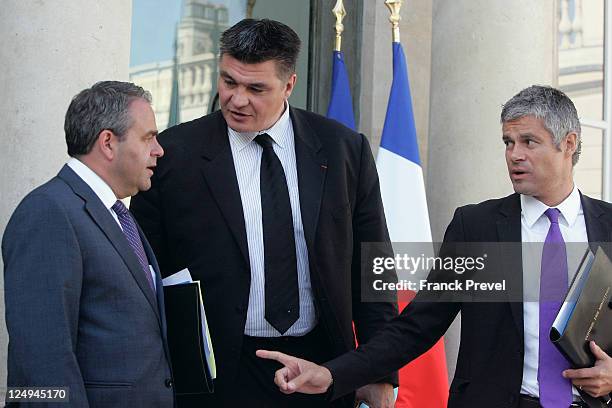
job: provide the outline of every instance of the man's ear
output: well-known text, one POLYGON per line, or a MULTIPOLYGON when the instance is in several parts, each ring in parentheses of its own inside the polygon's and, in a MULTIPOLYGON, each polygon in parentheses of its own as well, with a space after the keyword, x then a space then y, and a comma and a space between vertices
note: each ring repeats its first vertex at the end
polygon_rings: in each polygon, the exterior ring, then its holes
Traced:
POLYGON ((285 93, 285 97, 287 100, 290 96, 295 86, 297 80, 297 76, 294 72, 289 78, 286 83, 285 93))
POLYGON ((111 130, 105 129, 100 132, 94 145, 93 148, 98 150, 104 158, 105 158, 109 161, 113 159, 115 152, 114 144, 116 137, 111 130))
POLYGON ((577 148, 578 138, 576 132, 570 132, 566 137, 564 140, 565 148, 565 152, 566 156, 572 157, 575 152, 577 148))

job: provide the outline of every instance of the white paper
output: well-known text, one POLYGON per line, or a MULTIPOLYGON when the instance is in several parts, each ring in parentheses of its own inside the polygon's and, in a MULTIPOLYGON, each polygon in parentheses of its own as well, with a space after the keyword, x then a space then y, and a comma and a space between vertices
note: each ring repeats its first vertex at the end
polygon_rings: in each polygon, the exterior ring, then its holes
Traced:
POLYGON ((189 283, 193 282, 191 275, 187 267, 182 270, 167 277, 162 280, 164 286, 171 286, 179 284, 189 283))

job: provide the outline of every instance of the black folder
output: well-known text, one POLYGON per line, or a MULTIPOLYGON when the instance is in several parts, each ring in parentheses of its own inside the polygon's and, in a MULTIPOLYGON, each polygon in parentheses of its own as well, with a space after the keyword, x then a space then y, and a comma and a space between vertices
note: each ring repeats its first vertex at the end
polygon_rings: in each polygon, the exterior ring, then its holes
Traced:
MULTIPOLYGON (((580 368, 593 367, 595 359, 590 350, 589 342, 592 340, 605 351, 609 353, 612 349, 612 263, 603 250, 599 247, 595 255, 587 248, 567 293, 564 302, 550 331, 550 339, 574 368, 580 368)), ((596 399, 581 391, 584 400, 592 407, 607 407, 605 399, 596 399)))
POLYGON ((206 360, 204 325, 201 304, 201 294, 198 281, 170 286, 164 286, 164 293, 167 328, 167 334, 176 396, 208 393, 212 393, 214 389, 213 376, 206 360))

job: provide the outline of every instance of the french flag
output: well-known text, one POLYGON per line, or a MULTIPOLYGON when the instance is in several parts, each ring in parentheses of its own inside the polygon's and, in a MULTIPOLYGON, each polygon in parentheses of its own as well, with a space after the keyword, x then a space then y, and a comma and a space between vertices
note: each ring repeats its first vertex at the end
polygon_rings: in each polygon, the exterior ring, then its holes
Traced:
POLYGON ((326 116, 336 120, 353 130, 356 130, 348 76, 344 60, 344 54, 340 51, 333 51, 333 58, 332 78, 330 99, 326 116))
MULTIPOLYGON (((393 79, 380 146, 377 157, 377 167, 380 180, 381 191, 391 242, 431 242, 432 240, 423 174, 420 160, 405 56, 400 42, 393 42, 393 79)), ((432 349, 400 370, 400 386, 396 407, 409 408, 435 408, 446 407, 448 396, 448 383, 443 339, 441 339, 432 349)), ((407 304, 400 301, 400 311, 407 304)))
POLYGON ((401 43, 393 42, 393 80, 383 130, 380 146, 377 157, 377 165, 381 187, 381 191, 391 242, 431 242, 432 240, 423 174, 420 159, 405 57, 401 43))

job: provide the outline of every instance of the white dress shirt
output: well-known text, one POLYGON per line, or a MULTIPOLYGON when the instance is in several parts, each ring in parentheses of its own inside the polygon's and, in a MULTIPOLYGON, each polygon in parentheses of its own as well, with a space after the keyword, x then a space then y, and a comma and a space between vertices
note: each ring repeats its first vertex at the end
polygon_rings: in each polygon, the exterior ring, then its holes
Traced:
POLYGON ((285 111, 277 122, 269 129, 256 132, 240 133, 228 127, 228 134, 241 198, 246 230, 251 276, 251 281, 245 331, 246 335, 260 337, 276 337, 282 335, 265 320, 265 282, 264 249, 260 187, 260 167, 263 148, 253 141, 258 134, 267 133, 274 141, 273 148, 282 165, 286 178, 292 212, 296 251, 299 294, 299 318, 283 336, 301 336, 312 330, 317 322, 313 299, 310 275, 308 254, 302 222, 300 206, 294 135, 288 104, 285 104, 285 111))
MULTIPOLYGON (((73 157, 66 163, 93 191, 103 204, 108 210, 115 221, 119 226, 123 230, 116 213, 112 209, 112 207, 118 199, 108 184, 98 175, 86 165, 77 159, 73 157)), ((149 265, 149 272, 151 273, 154 286, 156 287, 156 275, 151 265, 149 265)))
MULTIPOLYGON (((539 398, 539 386, 537 378, 539 355, 539 303, 537 302, 540 284, 541 261, 543 245, 550 226, 550 221, 544 213, 549 207, 533 197, 521 195, 521 221, 523 277, 524 303, 523 307, 524 321, 524 343, 525 347, 521 393, 539 398)), ((574 186, 570 195, 556 207, 560 211, 559 226, 567 248, 568 282, 571 282, 588 242, 586 226, 578 189, 574 186)), ((578 395, 577 391, 573 387, 573 394, 578 395)))

